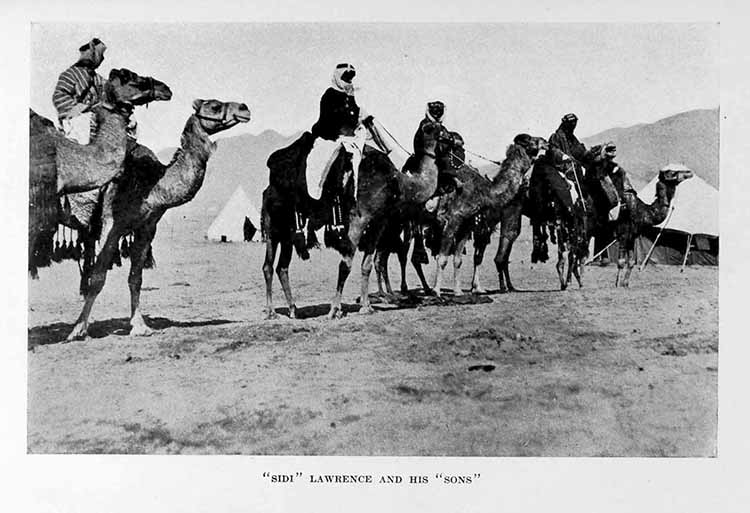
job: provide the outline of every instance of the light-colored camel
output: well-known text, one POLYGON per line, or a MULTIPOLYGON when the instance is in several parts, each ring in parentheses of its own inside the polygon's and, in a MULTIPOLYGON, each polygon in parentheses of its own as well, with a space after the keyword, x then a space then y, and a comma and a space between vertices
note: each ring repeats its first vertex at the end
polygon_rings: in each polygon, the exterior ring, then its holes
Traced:
POLYGON ((656 196, 651 204, 646 204, 634 194, 625 194, 627 209, 621 212, 616 225, 616 233, 619 246, 618 267, 615 286, 628 287, 631 273, 635 263, 635 240, 644 228, 657 225, 665 221, 669 213, 670 204, 678 185, 682 182, 693 177, 693 172, 682 165, 671 165, 662 169, 659 173, 659 177, 656 187, 656 196), (621 273, 627 265, 625 272, 621 280, 621 273))
POLYGON ((135 105, 143 105, 153 101, 165 101, 170 99, 172 93, 167 85, 150 77, 143 77, 126 69, 115 69, 110 72, 108 81, 103 86, 103 101, 92 108, 97 120, 97 131, 88 145, 82 145, 65 137, 52 122, 30 110, 29 225, 29 272, 36 279, 38 266, 49 265, 49 257, 52 251, 52 240, 58 224, 58 196, 64 194, 97 189, 123 173, 128 140, 126 128, 135 105))
POLYGON ((192 200, 202 185, 205 176, 207 161, 217 146, 209 136, 250 120, 250 111, 245 104, 212 100, 196 100, 193 104, 194 112, 188 119, 181 136, 181 144, 168 165, 162 164, 149 149, 140 146, 128 154, 125 173, 121 180, 108 186, 104 195, 102 211, 101 249, 91 270, 86 289, 84 306, 68 340, 81 339, 87 337, 88 319, 95 300, 105 284, 107 271, 121 236, 133 233, 133 243, 130 248, 131 269, 128 280, 131 297, 131 335, 147 335, 151 333, 141 313, 139 305, 143 267, 150 246, 156 232, 158 222, 166 211, 192 200))

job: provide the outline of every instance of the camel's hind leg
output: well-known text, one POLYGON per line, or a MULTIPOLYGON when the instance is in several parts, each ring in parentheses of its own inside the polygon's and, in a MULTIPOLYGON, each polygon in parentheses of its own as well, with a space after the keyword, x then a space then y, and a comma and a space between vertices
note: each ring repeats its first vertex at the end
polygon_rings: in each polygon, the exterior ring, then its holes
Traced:
POLYGON ((566 245, 562 238, 562 234, 558 231, 557 236, 558 258, 556 268, 560 282, 561 290, 566 290, 567 286, 565 275, 565 266, 566 268, 565 256, 566 250, 565 245, 566 245))
POLYGON ((289 279, 289 268, 292 256, 293 244, 288 241, 281 243, 279 258, 276 271, 289 308, 289 318, 296 319, 296 305, 293 296, 289 279))
POLYGON ((152 224, 142 227, 134 231, 133 242, 130 249, 130 254, 131 266, 128 279, 131 299, 131 316, 130 323, 132 336, 146 336, 151 335, 152 331, 147 325, 143 316, 140 310, 140 295, 142 284, 142 278, 143 268, 148 256, 148 250, 155 236, 156 230, 156 222, 152 224))
MULTIPOLYGON (((426 256, 426 250, 424 246, 424 242, 422 233, 420 227, 415 227, 410 235, 413 239, 413 248, 411 258, 411 262, 421 283, 424 294, 431 294, 433 291, 426 279, 422 266, 422 257, 426 256)), ((408 254, 409 243, 407 244, 406 249, 408 254)), ((405 269, 404 267, 403 275, 405 281, 405 269)))
POLYGON ((477 245, 475 241, 473 261, 471 293, 481 294, 487 292, 482 286, 480 280, 480 267, 483 261, 483 257, 486 249, 486 245, 477 245))
POLYGON ((462 266, 463 258, 463 253, 467 240, 468 239, 464 238, 457 242, 455 252, 453 256, 453 260, 454 274, 453 278, 454 286, 454 295, 459 296, 463 295, 463 290, 460 283, 460 270, 462 266))
POLYGON ((266 285, 266 298, 265 319, 273 319, 277 317, 277 315, 273 307, 272 291, 273 285, 273 269, 278 242, 269 237, 266 243, 266 251, 264 263, 262 267, 266 285))
POLYGON ((341 242, 340 252, 342 257, 339 266, 336 293, 332 301, 330 310, 328 316, 331 319, 343 317, 343 311, 341 302, 342 296, 346 281, 350 273, 356 249, 362 236, 367 221, 361 216, 353 216, 351 219, 347 238, 341 242))
POLYGON ((393 290, 389 280, 388 267, 388 261, 390 253, 387 249, 377 250, 374 257, 374 264, 376 272, 378 290, 378 294, 382 297, 386 295, 393 295, 393 290), (383 290, 383 286, 385 286, 385 291, 383 290))
POLYGON ((102 290, 105 283, 109 264, 117 248, 119 237, 120 236, 110 229, 107 236, 93 267, 87 288, 84 305, 73 329, 67 338, 67 341, 78 340, 86 338, 88 327, 88 320, 95 301, 98 295, 102 290))
POLYGON ((622 283, 622 287, 629 287, 629 280, 633 269, 635 265, 635 253, 633 249, 629 249, 627 255, 627 259, 626 263, 627 267, 625 273, 622 283))
MULTIPOLYGON (((369 301, 369 278, 372 270, 375 251, 378 241, 382 235, 383 230, 372 226, 373 232, 366 235, 365 243, 363 248, 363 255, 361 267, 361 287, 360 300, 361 308, 360 313, 365 314, 375 313, 369 301)), ((390 293, 392 294, 392 289, 390 293)))

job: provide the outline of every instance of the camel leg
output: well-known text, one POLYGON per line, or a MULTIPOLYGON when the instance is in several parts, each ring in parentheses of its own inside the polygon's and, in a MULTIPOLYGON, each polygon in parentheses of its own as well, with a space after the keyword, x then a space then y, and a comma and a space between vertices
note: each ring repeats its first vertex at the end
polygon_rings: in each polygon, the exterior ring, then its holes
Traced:
POLYGON ((565 285, 565 289, 569 285, 571 281, 576 258, 575 254, 575 250, 569 247, 568 254, 568 266, 566 276, 565 285))
POLYGON ((623 280, 622 285, 624 287, 629 287, 629 281, 633 268, 635 265, 635 257, 634 250, 629 249, 628 251, 627 266, 623 280))
POLYGON ((378 292, 380 296, 384 296, 386 294, 393 295, 393 290, 389 279, 388 268, 389 250, 380 250, 375 253, 374 259, 374 263, 376 271, 376 275, 378 280, 378 292), (384 293, 382 285, 385 285, 385 293, 384 293))
POLYGON ((114 231, 110 230, 93 267, 85 296, 85 300, 84 305, 73 329, 67 338, 67 341, 80 340, 87 337, 88 321, 94 303, 98 295, 101 291, 105 283, 109 264, 117 247, 119 236, 114 231))
POLYGON ((278 242, 273 240, 269 237, 266 243, 266 253, 263 266, 263 270, 266 286, 266 298, 265 319, 273 319, 277 317, 277 315, 273 307, 272 291, 273 277, 273 267, 275 259, 278 242))
POLYGON ((473 264, 472 277, 472 285, 471 292, 477 294, 481 294, 486 292, 482 286, 480 282, 480 275, 479 271, 483 260, 484 253, 486 249, 485 245, 479 246, 475 245, 474 250, 473 264))
POLYGON ((402 242, 399 246, 397 253, 397 255, 399 262, 401 275, 400 292, 405 295, 409 292, 408 286, 406 280, 406 271, 408 259, 408 254, 411 243, 411 229, 403 229, 403 238, 402 242))
POLYGON ((330 310, 328 315, 329 319, 341 318, 343 315, 341 300, 346 281, 350 273, 356 249, 363 232, 366 221, 362 216, 354 216, 350 222, 348 240, 342 242, 341 253, 342 258, 339 264, 336 293, 332 301, 330 310))
POLYGON ((131 266, 128 279, 131 303, 131 316, 130 323, 131 327, 130 336, 148 336, 152 334, 152 330, 148 327, 140 310, 140 296, 142 284, 142 278, 143 268, 148 255, 148 250, 155 236, 156 230, 156 223, 140 228, 134 231, 133 243, 130 250, 130 254, 131 266))
POLYGON ((296 312, 296 308, 290 284, 288 271, 292 256, 293 244, 289 242, 285 242, 281 244, 279 259, 276 270, 280 282, 289 308, 289 317, 293 319, 297 319, 296 312))
POLYGON ((574 260, 572 270, 573 274, 575 277, 579 286, 579 288, 583 288, 582 279, 583 261, 576 256, 574 260))
POLYGON ((373 265, 373 259, 374 257, 372 252, 363 253, 361 268, 361 286, 360 299, 361 306, 360 313, 363 314, 372 314, 374 311, 370 303, 369 296, 369 278, 373 265))
POLYGON ((456 244, 456 249, 453 257, 454 277, 453 275, 454 287, 454 295, 459 296, 463 295, 463 291, 460 284, 460 270, 462 265, 463 259, 463 252, 467 239, 464 238, 456 244))
POLYGON ((437 297, 441 297, 443 273, 447 266, 448 260, 448 255, 441 254, 436 257, 436 272, 434 288, 434 292, 437 297))
POLYGON ((561 287, 561 290, 565 290, 567 286, 565 279, 565 244, 561 238, 562 233, 558 233, 557 243, 558 249, 558 261, 556 267, 561 287))
POLYGON ((619 241, 620 246, 619 251, 617 265, 617 274, 616 276, 615 287, 623 286, 625 285, 621 285, 621 275, 622 271, 625 266, 627 257, 627 250, 623 241, 619 241))

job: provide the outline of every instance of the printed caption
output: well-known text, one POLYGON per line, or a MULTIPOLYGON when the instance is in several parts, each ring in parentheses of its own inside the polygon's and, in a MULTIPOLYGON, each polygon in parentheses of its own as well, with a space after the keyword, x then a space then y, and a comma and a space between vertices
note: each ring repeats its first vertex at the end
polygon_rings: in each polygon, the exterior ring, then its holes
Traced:
POLYGON ((262 478, 272 484, 308 484, 317 485, 340 484, 383 485, 426 485, 431 484, 450 485, 470 485, 476 483, 481 477, 480 473, 464 474, 450 474, 438 473, 431 475, 369 474, 333 474, 317 473, 305 474, 298 472, 283 474, 277 474, 269 472, 262 472, 262 478))

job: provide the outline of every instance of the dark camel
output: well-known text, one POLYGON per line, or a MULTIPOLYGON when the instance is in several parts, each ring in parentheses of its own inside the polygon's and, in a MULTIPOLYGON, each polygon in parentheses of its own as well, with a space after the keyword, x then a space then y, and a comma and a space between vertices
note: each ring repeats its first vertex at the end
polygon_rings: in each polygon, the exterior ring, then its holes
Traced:
POLYGON ((97 131, 87 146, 65 138, 52 122, 30 110, 30 154, 29 243, 29 272, 36 279, 38 266, 49 265, 49 256, 52 250, 52 240, 58 224, 58 195, 98 189, 123 173, 128 141, 126 129, 134 106, 146 104, 153 101, 165 101, 170 99, 172 93, 167 85, 150 77, 142 77, 126 69, 110 71, 109 80, 104 84, 103 101, 92 108, 97 120, 97 131))
MULTIPOLYGON (((368 292, 374 250, 387 220, 395 212, 406 213, 413 209, 419 209, 434 193, 437 187, 436 145, 444 130, 438 123, 425 126, 425 154, 413 173, 400 173, 383 152, 366 147, 358 170, 359 176, 355 202, 352 179, 344 188, 340 187, 349 159, 342 152, 330 171, 320 202, 313 202, 307 229, 312 232, 331 222, 332 201, 340 201, 339 207, 346 230, 342 237, 330 237, 326 245, 335 249, 341 254, 336 294, 332 302, 329 318, 342 317, 341 297, 346 280, 351 271, 354 254, 358 248, 363 252, 362 270, 361 309, 362 313, 372 313, 368 292)), ((267 240, 267 250, 263 269, 267 287, 267 318, 275 317, 272 299, 273 266, 277 247, 282 245, 277 272, 289 306, 290 316, 295 317, 296 308, 288 278, 288 267, 291 259, 295 226, 294 205, 289 194, 283 195, 272 185, 264 192, 263 225, 267 240)), ((303 166, 299 172, 304 173, 303 166)))
POLYGON ((128 280, 131 296, 131 335, 148 335, 152 331, 146 324, 139 306, 143 267, 159 221, 166 211, 192 200, 202 185, 205 175, 207 162, 217 145, 209 136, 250 120, 250 111, 245 104, 212 100, 196 100, 193 104, 194 113, 189 117, 181 136, 181 144, 168 165, 163 165, 149 149, 139 145, 127 156, 125 173, 121 180, 108 186, 104 195, 102 208, 101 249, 88 276, 84 306, 68 340, 82 339, 87 336, 88 318, 96 298, 104 286, 108 269, 121 237, 133 233, 133 243, 130 248, 131 269, 128 280))

